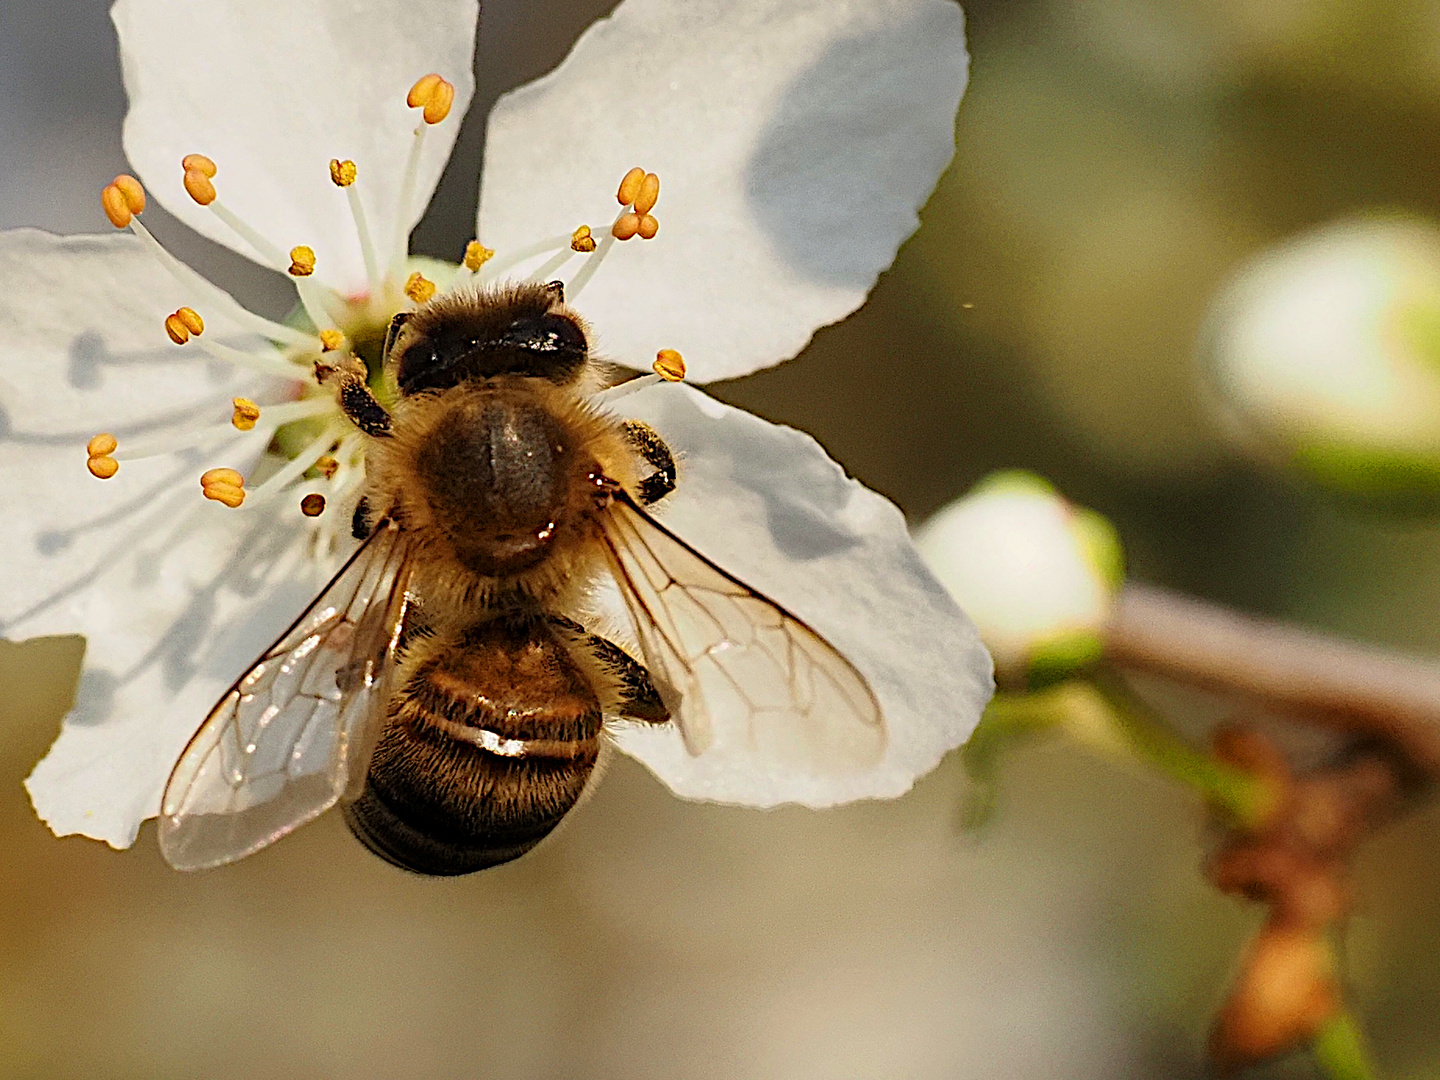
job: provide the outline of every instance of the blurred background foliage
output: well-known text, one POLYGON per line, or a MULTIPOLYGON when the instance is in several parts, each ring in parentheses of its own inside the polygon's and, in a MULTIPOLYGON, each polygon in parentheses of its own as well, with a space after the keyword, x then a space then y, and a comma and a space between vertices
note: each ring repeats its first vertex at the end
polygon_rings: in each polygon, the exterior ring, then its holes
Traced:
MULTIPOLYGON (((562 836, 519 863, 455 882, 412 880, 363 853, 334 815, 240 865, 191 877, 164 868, 148 826, 131 853, 50 835, 31 813, 19 782, 55 735, 82 652, 78 639, 0 646, 0 1077, 71 1077, 1187 1077, 1200 1075, 1204 1031, 1257 911, 1212 892, 1198 875, 1207 835, 1193 799, 1160 779, 1061 742, 1035 742, 1005 761, 999 815, 978 838, 957 826, 964 780, 954 756, 905 799, 826 812, 757 812, 679 802, 633 762, 619 761, 562 836)), ((1440 531, 1430 519, 1393 520, 1337 504, 1244 460, 1222 441, 1195 378, 1195 340, 1214 292, 1243 259, 1302 230, 1373 207, 1440 215, 1440 3, 1426 0, 981 0, 967 5, 973 73, 958 125, 958 152, 914 237, 864 309, 783 367, 716 389, 723 398, 812 432, 858 477, 894 498, 916 523, 994 467, 1030 467, 1119 524, 1135 575, 1260 612, 1430 654, 1440 648, 1440 531)), ((125 166, 118 139, 124 104, 106 0, 7 2, 0 6, 0 225, 101 231, 98 189, 125 166)), ((1347 983, 1387 1077, 1440 1075, 1440 811, 1429 809, 1388 830, 1368 845, 1358 871, 1360 904, 1345 941, 1347 983)), ((455 259, 471 232, 486 109, 496 95, 553 67, 606 0, 489 0, 479 45, 477 100, 417 244, 422 251, 455 259)), ((152 226, 182 257, 277 314, 286 288, 156 212, 152 226)), ((1217 703, 1154 687, 1192 733, 1224 715, 1217 703)), ((1299 1058, 1263 1070, 1268 1077, 1312 1075, 1299 1058)))

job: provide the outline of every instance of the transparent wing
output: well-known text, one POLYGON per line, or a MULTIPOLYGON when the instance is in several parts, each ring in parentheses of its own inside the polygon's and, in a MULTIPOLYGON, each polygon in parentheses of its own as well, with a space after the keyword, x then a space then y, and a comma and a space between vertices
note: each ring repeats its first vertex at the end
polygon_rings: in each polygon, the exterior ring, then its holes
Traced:
POLYGON ((872 766, 884 751, 886 736, 878 702, 865 680, 848 661, 806 624, 700 555, 622 494, 612 505, 603 526, 611 568, 634 623, 649 672, 692 754, 717 752, 764 767, 779 767, 823 774, 872 766))
POLYGON ((358 791, 384 717, 398 641, 407 606, 409 546, 394 523, 382 523, 288 631, 224 695, 186 747, 167 782, 159 822, 159 842, 166 860, 177 869, 200 869, 234 861, 256 851, 324 812, 348 792, 358 791))

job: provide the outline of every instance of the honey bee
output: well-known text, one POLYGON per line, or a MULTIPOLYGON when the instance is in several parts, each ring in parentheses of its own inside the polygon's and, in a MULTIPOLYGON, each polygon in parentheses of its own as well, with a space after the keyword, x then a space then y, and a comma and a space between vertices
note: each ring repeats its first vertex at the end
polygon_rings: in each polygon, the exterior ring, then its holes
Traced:
POLYGON ((725 753, 756 767, 832 772, 872 765, 885 747, 885 731, 876 697, 857 670, 806 624, 711 562, 648 513, 678 482, 675 456, 652 427, 610 416, 591 396, 604 377, 581 318, 565 304, 562 284, 529 283, 442 297, 394 319, 382 355, 396 398, 389 409, 372 394, 359 361, 316 370, 365 437, 366 484, 353 524, 360 546, 295 624, 226 692, 188 744, 166 784, 159 823, 160 848, 173 867, 195 869, 229 863, 265 846, 339 803, 352 833, 375 853, 402 868, 426 875, 461 875, 512 860, 536 846, 576 804, 595 770, 608 723, 676 724, 691 754, 725 753), (619 586, 644 662, 585 624, 590 591, 607 572, 619 586))

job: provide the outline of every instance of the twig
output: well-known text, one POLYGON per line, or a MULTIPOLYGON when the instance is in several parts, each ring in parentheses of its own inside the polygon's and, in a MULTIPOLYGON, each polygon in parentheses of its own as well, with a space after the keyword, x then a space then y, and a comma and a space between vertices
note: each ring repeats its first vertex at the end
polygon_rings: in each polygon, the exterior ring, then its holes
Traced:
POLYGON ((1440 777, 1440 662, 1430 661, 1269 620, 1258 619, 1150 586, 1127 584, 1114 609, 1107 632, 1106 656, 1120 666, 1157 672, 1192 685, 1227 692, 1306 721, 1384 740, 1399 749, 1430 778, 1440 777))

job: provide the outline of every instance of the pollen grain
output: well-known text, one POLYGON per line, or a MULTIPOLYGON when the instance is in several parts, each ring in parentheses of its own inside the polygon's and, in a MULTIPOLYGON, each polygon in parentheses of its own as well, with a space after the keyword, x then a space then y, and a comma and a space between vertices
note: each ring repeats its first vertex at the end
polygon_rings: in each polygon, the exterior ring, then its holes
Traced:
POLYGON ((431 281, 427 279, 417 271, 411 274, 404 285, 404 294, 416 303, 425 303, 433 297, 436 291, 436 285, 431 281))
POLYGON ((594 251, 597 245, 589 226, 581 224, 571 235, 570 247, 573 251, 581 253, 589 253, 594 251))
POLYGON ((686 376, 686 366, 682 355, 674 349, 661 349, 657 353, 653 368, 654 372, 663 379, 670 382, 681 382, 686 376))
POLYGON ((658 175, 651 173, 646 173, 643 178, 638 191, 633 201, 634 211, 643 217, 651 211, 658 201, 660 190, 660 181, 658 175))
POLYGON ((494 250, 487 248, 477 240, 472 240, 466 246, 462 261, 465 268, 472 273, 476 272, 495 255, 494 250))
POLYGON ((647 175, 644 169, 636 167, 629 170, 622 179, 617 192, 617 199, 621 206, 629 206, 633 204, 639 195, 647 175))
POLYGON ((611 230, 612 235, 619 241, 625 241, 631 239, 640 232, 641 222, 641 216, 631 212, 622 215, 616 220, 611 230))
POLYGON ((423 118, 426 124, 433 125, 440 123, 448 116, 453 103, 455 90, 453 85, 435 72, 422 77, 413 85, 406 98, 406 102, 409 107, 423 109, 423 118))
POLYGON ((261 414, 259 406, 253 401, 247 398, 237 397, 232 400, 233 412, 231 423, 237 430, 248 431, 254 428, 261 414))
POLYGON ((316 262, 315 252, 309 246, 300 245, 290 249, 289 256, 291 264, 287 271, 292 277, 307 277, 314 273, 316 262))
POLYGON ((200 479, 202 491, 205 498, 219 502, 231 508, 237 508, 243 503, 245 496, 242 475, 235 470, 227 468, 217 468, 206 471, 200 479))

